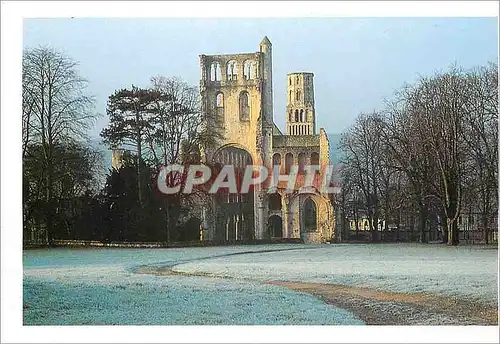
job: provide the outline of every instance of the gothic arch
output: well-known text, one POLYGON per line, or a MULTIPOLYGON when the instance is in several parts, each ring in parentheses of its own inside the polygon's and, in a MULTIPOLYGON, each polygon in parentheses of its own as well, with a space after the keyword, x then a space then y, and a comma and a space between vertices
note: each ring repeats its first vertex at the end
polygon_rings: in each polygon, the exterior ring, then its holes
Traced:
POLYGON ((273 165, 281 165, 281 154, 279 153, 275 153, 273 156, 273 165))
POLYGON ((317 230, 317 212, 318 214, 316 202, 311 198, 313 197, 309 197, 304 201, 302 209, 303 207, 302 215, 304 220, 303 221, 303 231, 308 232, 318 231, 317 230))
POLYGON ((313 152, 311 155, 310 160, 311 158, 311 165, 319 165, 320 163, 319 154, 317 152, 313 152))
POLYGON ((216 95, 216 107, 219 108, 224 108, 224 95, 223 93, 219 91, 216 95))
POLYGON ((233 165, 235 172, 238 192, 236 194, 228 192, 230 190, 221 190, 213 195, 214 200, 215 230, 215 234, 216 240, 228 241, 235 240, 249 240, 253 238, 254 232, 254 193, 250 191, 244 194, 240 193, 240 188, 246 165, 252 165, 253 159, 250 153, 240 145, 234 144, 229 144, 221 147, 215 152, 212 158, 212 163, 221 167, 225 165, 233 165))

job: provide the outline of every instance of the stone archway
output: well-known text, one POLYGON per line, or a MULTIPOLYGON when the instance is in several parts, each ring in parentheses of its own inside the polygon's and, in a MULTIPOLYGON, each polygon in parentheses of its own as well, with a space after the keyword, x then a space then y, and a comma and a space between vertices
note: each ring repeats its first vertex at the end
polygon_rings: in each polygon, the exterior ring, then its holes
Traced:
POLYGON ((278 215, 273 215, 269 217, 269 222, 268 220, 269 226, 269 236, 272 238, 282 238, 283 236, 283 229, 282 218, 278 215))
MULTIPOLYGON (((229 190, 220 190, 217 194, 213 195, 214 200, 215 222, 215 239, 219 241, 248 240, 253 239, 254 233, 254 193, 250 191, 244 194, 238 193, 230 193, 229 190)), ((247 150, 235 145, 225 145, 216 151, 212 159, 213 166, 233 165, 238 185, 242 178, 247 165, 252 165, 253 160, 251 155, 247 150)))

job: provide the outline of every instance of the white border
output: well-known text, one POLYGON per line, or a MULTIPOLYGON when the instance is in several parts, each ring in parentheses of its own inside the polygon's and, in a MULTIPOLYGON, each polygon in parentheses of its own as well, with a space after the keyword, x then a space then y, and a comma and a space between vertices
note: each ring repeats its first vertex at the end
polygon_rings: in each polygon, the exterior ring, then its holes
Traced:
POLYGON ((70 16, 81 17, 93 16, 106 17, 231 17, 327 17, 335 16, 344 17, 354 16, 365 17, 404 17, 427 16, 444 17, 469 16, 494 17, 498 16, 499 4, 495 1, 344 1, 326 2, 320 1, 300 2, 266 1, 264 5, 261 1, 238 1, 234 2, 224 1, 169 1, 165 2, 155 1, 125 1, 121 7, 116 1, 76 1, 72 2, 46 1, 31 1, 21 6, 14 6, 17 10, 21 9, 24 17, 66 17, 70 16))
POLYGON ((337 342, 348 343, 368 342, 373 343, 422 343, 427 342, 438 343, 442 341, 449 343, 498 343, 498 329, 494 327, 464 326, 433 327, 429 326, 281 326, 140 326, 42 326, 38 327, 25 327, 15 339, 21 342, 46 342, 51 343, 88 342, 153 343, 164 343, 168 342, 183 343, 192 343, 196 342, 213 343, 329 343, 337 342))
POLYGON ((21 159, 20 128, 21 80, 22 18, 35 17, 168 17, 338 17, 342 16, 373 17, 414 17, 419 16, 450 17, 461 16, 498 17, 499 4, 495 1, 479 1, 371 2, 247 2, 128 2, 119 4, 115 2, 1 2, 1 83, 2 89, 1 116, 1 259, 2 274, 1 283, 1 342, 124 342, 201 342, 216 343, 239 342, 318 342, 371 342, 378 343, 417 342, 437 342, 442 341, 460 343, 497 342, 499 334, 498 327, 402 327, 386 326, 382 327, 310 326, 255 326, 251 327, 231 326, 205 327, 193 326, 187 327, 132 327, 128 326, 112 327, 105 326, 93 327, 22 327, 22 264, 21 159))

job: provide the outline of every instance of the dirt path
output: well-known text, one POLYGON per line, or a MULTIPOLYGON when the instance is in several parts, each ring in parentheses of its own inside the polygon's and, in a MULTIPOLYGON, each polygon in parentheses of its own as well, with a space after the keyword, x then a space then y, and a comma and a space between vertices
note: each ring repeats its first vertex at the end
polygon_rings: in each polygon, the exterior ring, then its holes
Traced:
POLYGON ((455 298, 430 294, 412 293, 392 293, 369 288, 361 288, 349 286, 314 283, 288 282, 275 281, 267 283, 286 287, 294 290, 311 294, 322 299, 325 303, 348 310, 355 314, 369 325, 498 325, 498 308, 455 298))
MULTIPOLYGON (((342 285, 315 283, 272 281, 265 282, 248 279, 242 279, 246 280, 285 287, 296 291, 310 294, 321 299, 326 303, 336 307, 348 310, 356 315, 368 325, 498 325, 498 308, 477 302, 452 297, 420 293, 396 293, 383 291, 376 289, 342 285)), ((163 276, 171 275, 194 276, 216 278, 233 278, 209 273, 189 273, 173 271, 173 266, 158 267, 146 266, 141 266, 133 270, 136 273, 163 276)))

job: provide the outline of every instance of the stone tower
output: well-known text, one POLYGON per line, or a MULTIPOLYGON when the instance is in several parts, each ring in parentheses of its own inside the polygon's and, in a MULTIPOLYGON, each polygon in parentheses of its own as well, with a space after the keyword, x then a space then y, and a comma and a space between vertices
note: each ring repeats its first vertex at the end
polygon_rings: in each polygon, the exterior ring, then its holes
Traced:
POLYGON ((112 158, 111 165, 113 169, 118 170, 123 166, 123 158, 124 150, 117 149, 113 149, 112 152, 112 158))
MULTIPOLYGON (((259 165, 272 166, 273 130, 272 45, 268 38, 264 37, 260 43, 258 51, 250 53, 207 55, 200 55, 200 67, 201 71, 200 90, 203 114, 215 114, 215 116, 206 117, 222 125, 223 137, 216 146, 204 151, 204 159, 211 164, 232 165, 237 168, 249 165, 259 165)), ((202 235, 208 240, 240 240, 261 239, 265 232, 268 209, 265 190, 256 185, 251 193, 243 195, 214 195, 213 210, 207 212, 206 227, 213 228, 202 235)), ((204 124, 210 126, 211 122, 204 124)))
POLYGON ((287 75, 287 92, 286 125, 286 135, 315 135, 316 133, 315 115, 314 98, 313 73, 305 72, 298 72, 296 73, 291 73, 287 75))
POLYGON ((273 117, 273 96, 272 73, 272 45, 267 36, 265 36, 260 44, 260 51, 262 58, 262 114, 262 155, 264 158, 263 164, 270 168, 272 164, 272 136, 274 124, 273 117))

